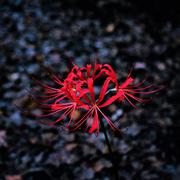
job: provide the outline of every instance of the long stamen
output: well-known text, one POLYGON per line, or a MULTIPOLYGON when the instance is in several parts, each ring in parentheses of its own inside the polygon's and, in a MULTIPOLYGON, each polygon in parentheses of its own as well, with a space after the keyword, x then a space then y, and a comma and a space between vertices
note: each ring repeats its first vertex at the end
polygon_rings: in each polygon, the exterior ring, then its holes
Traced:
POLYGON ((75 127, 71 129, 73 131, 77 129, 85 122, 88 117, 89 117, 90 113, 92 113, 93 109, 93 106, 79 121, 73 125, 75 127))
POLYGON ((124 93, 124 96, 129 103, 136 109, 137 109, 137 106, 134 105, 124 93))
POLYGON ((103 116, 111 127, 112 128, 116 131, 120 132, 120 130, 110 121, 112 120, 108 120, 110 119, 101 111, 99 107, 96 108, 99 110, 99 111, 103 116))
POLYGON ((74 109, 75 108, 69 108, 71 109, 67 109, 60 117, 60 118, 57 119, 54 123, 54 124, 60 121, 66 116, 71 113, 74 109))

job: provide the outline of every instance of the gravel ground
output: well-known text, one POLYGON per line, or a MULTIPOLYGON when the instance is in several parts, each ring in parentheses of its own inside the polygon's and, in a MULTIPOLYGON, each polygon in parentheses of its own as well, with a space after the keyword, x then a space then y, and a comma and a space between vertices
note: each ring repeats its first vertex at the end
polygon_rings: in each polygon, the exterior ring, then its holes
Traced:
POLYGON ((180 46, 180 27, 176 17, 165 18, 153 16, 150 12, 144 11, 128 1, 102 0, 95 3, 89 0, 87 4, 80 4, 80 0, 74 1, 68 0, 61 3, 48 1, 36 1, 10 0, 0 2, 0 92, 1 97, 0 104, 0 179, 13 180, 60 179, 83 180, 90 179, 111 180, 113 171, 117 171, 120 180, 167 180, 171 179, 176 180, 180 179, 180 123, 178 114, 180 110, 178 100, 180 89, 178 85, 180 78, 179 74, 180 68, 180 54, 178 50, 180 46), (100 132, 99 136, 85 134, 80 132, 70 134, 59 129, 41 125, 32 117, 31 113, 37 113, 41 110, 33 103, 27 89, 34 87, 29 75, 33 75, 47 82, 49 81, 44 67, 49 67, 64 77, 71 66, 71 62, 81 66, 87 63, 93 63, 97 56, 100 63, 110 63, 116 71, 120 80, 126 77, 133 64, 134 66, 134 75, 139 79, 145 76, 151 81, 159 85, 164 85, 165 89, 153 96, 152 102, 135 110, 127 104, 116 104, 109 106, 108 116, 114 121, 119 123, 124 132, 121 136, 114 135, 111 129, 107 127, 113 149, 113 155, 117 161, 116 167, 113 166, 108 156, 108 150, 105 145, 103 133, 100 132))

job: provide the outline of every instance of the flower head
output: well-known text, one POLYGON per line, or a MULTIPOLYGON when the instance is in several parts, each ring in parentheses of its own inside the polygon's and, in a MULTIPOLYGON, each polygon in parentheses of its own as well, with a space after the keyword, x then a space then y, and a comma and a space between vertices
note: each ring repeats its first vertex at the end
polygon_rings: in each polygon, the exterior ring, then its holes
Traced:
POLYGON ((108 64, 96 64, 93 66, 89 64, 85 66, 80 68, 75 64, 67 76, 64 80, 60 80, 58 76, 52 73, 49 74, 53 82, 56 83, 57 87, 53 87, 49 85, 41 83, 40 81, 35 81, 43 87, 44 91, 43 95, 36 95, 36 98, 39 104, 42 108, 45 113, 39 117, 43 118, 52 117, 59 115, 54 120, 48 121, 43 120, 43 122, 50 125, 54 125, 60 122, 64 122, 68 117, 68 123, 65 124, 65 127, 70 130, 73 131, 77 130, 83 126, 88 133, 99 133, 100 127, 100 122, 99 118, 103 117, 114 131, 120 132, 120 129, 107 117, 103 111, 103 109, 111 104, 116 101, 120 102, 125 100, 136 109, 137 107, 135 102, 144 103, 150 100, 137 97, 138 94, 142 95, 151 94, 160 90, 159 88, 155 88, 153 84, 146 86, 144 85, 146 81, 145 80, 139 83, 135 84, 134 82, 134 78, 129 74, 125 81, 121 84, 119 83, 115 72, 112 67, 108 64), (81 111, 83 115, 78 119, 74 119, 74 112, 77 110, 81 111), (109 96, 110 92, 113 92, 113 95, 109 96), (99 88, 98 84, 101 84, 101 88, 99 88))

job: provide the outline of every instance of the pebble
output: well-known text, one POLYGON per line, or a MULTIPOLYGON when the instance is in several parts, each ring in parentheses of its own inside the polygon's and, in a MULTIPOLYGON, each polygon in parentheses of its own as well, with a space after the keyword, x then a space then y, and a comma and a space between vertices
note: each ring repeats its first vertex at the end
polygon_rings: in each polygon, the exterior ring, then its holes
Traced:
POLYGON ((21 125, 23 120, 21 115, 19 111, 12 113, 9 118, 9 122, 10 121, 16 124, 17 125, 21 125))

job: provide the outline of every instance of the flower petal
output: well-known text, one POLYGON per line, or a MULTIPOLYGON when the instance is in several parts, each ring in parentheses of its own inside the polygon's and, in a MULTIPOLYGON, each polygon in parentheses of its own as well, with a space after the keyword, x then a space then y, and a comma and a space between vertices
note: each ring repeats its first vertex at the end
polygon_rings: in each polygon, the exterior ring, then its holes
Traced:
POLYGON ((95 97, 94 90, 93 79, 92 78, 88 78, 87 83, 88 83, 88 87, 90 95, 91 98, 94 103, 95 101, 95 97))
POLYGON ((110 78, 107 78, 104 83, 101 89, 100 94, 98 99, 97 104, 101 102, 103 100, 108 88, 109 84, 111 80, 110 78))
POLYGON ((99 132, 99 121, 97 109, 95 107, 94 114, 94 119, 91 127, 89 131, 90 134, 94 132, 95 131, 99 132))

